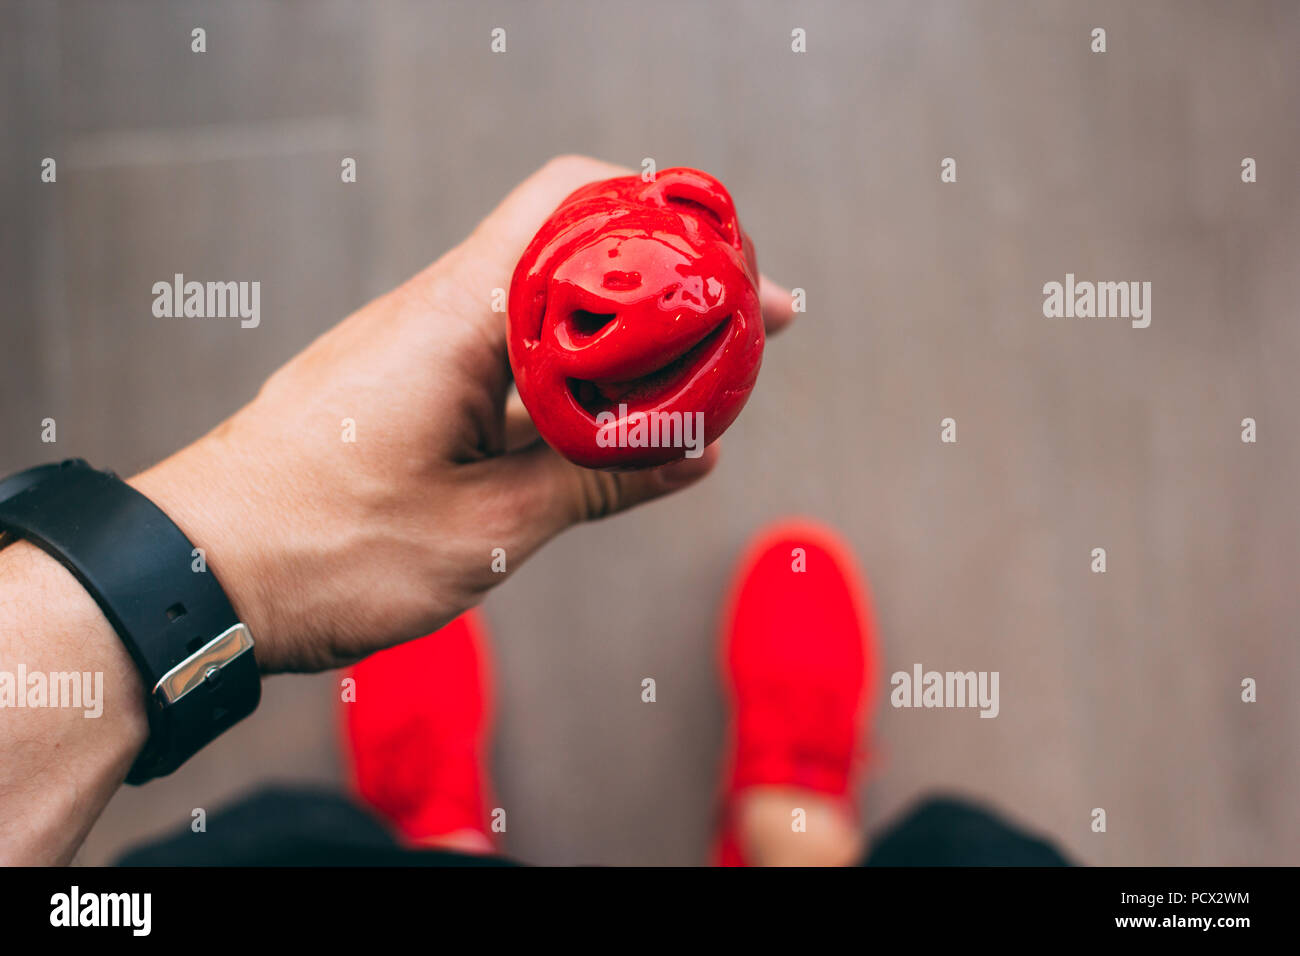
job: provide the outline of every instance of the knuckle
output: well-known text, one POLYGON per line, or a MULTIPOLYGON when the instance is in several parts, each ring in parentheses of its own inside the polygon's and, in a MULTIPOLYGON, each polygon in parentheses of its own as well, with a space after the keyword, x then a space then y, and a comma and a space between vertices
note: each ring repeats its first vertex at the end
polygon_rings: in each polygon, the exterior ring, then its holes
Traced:
POLYGON ((625 476, 620 473, 603 472, 583 469, 581 473, 581 512, 582 520, 592 521, 601 519, 619 510, 624 490, 625 476))

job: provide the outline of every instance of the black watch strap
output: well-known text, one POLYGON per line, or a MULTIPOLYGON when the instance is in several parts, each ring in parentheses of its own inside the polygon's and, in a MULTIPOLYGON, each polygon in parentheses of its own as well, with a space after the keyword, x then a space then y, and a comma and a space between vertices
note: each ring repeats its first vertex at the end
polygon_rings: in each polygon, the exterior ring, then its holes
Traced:
POLYGON ((210 569, 194 570, 193 545, 179 528, 146 497, 109 472, 97 471, 78 458, 55 465, 40 466, 0 482, 0 531, 30 541, 60 561, 92 595, 130 653, 144 680, 151 735, 126 781, 135 784, 172 772, 195 752, 255 709, 260 699, 260 679, 251 638, 210 569))

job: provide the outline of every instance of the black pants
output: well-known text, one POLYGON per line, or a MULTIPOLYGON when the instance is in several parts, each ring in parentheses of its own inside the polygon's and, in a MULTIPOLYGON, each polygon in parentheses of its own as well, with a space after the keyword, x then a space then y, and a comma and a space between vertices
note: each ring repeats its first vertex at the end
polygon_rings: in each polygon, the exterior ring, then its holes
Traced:
MULTIPOLYGON (((129 852, 118 863, 127 866, 328 866, 332 865, 487 866, 516 865, 505 858, 406 848, 400 845, 384 825, 364 809, 336 793, 306 789, 272 788, 260 791, 209 818, 208 833, 196 834, 187 826, 172 835, 129 852)), ((1052 845, 963 800, 930 797, 879 836, 861 864, 865 866, 1062 866, 1070 864, 1052 845)))

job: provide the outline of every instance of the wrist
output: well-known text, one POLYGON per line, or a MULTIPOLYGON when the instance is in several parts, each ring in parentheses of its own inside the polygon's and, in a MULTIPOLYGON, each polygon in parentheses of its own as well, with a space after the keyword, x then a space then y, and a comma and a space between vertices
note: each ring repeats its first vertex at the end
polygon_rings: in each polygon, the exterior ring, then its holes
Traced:
POLYGON ((282 632, 282 609, 275 598, 286 590, 277 586, 278 573, 274 529, 263 517, 267 512, 256 505, 263 496, 262 491, 253 487, 243 460, 221 433, 212 433, 130 480, 129 484, 145 495, 181 529, 194 548, 188 557, 191 573, 213 573, 240 619, 253 634, 255 657, 263 674, 283 668, 276 651, 275 635, 282 632))

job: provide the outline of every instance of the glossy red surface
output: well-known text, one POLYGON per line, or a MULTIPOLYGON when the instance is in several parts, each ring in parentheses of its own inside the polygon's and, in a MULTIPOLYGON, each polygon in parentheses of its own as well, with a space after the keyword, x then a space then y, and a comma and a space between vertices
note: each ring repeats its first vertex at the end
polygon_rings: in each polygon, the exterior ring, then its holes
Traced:
POLYGON ((694 169, 678 168, 661 171, 652 183, 632 175, 589 184, 566 198, 533 238, 516 267, 508 296, 509 356, 520 396, 544 440, 572 461, 591 468, 624 469, 652 466, 684 457, 684 447, 619 447, 620 434, 635 442, 637 421, 664 424, 669 413, 703 413, 702 447, 718 438, 739 414, 758 375, 764 343, 753 245, 740 226, 731 196, 717 179, 694 169))

